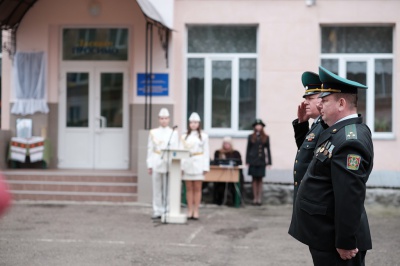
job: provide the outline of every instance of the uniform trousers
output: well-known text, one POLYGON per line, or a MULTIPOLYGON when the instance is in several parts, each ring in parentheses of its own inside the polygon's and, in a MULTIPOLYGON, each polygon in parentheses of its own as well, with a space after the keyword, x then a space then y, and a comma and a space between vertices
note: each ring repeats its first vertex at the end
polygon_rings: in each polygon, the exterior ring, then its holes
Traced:
POLYGON ((314 265, 315 266, 365 266, 365 261, 366 251, 359 251, 354 258, 353 258, 349 260, 342 260, 339 254, 336 250, 332 251, 325 251, 314 249, 310 247, 309 249, 311 253, 314 265))
POLYGON ((165 214, 168 209, 168 205, 167 192, 167 186, 166 173, 161 173, 153 171, 152 177, 153 197, 153 215, 158 216, 165 214))

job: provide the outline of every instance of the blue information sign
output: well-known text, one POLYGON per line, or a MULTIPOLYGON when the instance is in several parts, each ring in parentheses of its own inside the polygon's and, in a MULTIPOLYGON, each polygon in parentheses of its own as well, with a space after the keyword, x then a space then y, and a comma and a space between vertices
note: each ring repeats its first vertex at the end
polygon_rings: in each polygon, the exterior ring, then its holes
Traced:
MULTIPOLYGON (((154 96, 168 96, 169 91, 169 85, 168 74, 164 73, 154 73, 152 74, 151 75, 151 84, 152 82, 151 91, 152 91, 151 95, 154 96)), ((137 76, 137 96, 145 96, 146 82, 144 73, 138 73, 137 76)), ((150 96, 150 79, 148 79, 148 92, 148 96, 150 96)))

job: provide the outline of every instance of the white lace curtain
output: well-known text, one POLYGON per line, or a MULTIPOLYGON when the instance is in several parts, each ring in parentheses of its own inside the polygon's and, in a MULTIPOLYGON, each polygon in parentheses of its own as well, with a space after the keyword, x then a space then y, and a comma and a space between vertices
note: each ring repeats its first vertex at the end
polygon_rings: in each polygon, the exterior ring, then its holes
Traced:
POLYGON ((16 99, 10 113, 24 115, 33 114, 37 112, 48 113, 49 111, 46 99, 45 81, 46 61, 44 52, 17 52, 14 57, 13 74, 13 86, 16 99))

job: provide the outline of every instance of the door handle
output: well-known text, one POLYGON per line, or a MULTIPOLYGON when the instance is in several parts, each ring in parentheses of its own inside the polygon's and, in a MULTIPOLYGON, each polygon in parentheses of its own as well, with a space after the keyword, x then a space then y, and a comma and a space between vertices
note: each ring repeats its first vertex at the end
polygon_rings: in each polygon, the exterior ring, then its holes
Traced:
POLYGON ((102 132, 102 129, 106 127, 107 127, 107 121, 106 117, 102 116, 97 117, 95 118, 100 121, 100 124, 99 129, 98 127, 95 131, 98 133, 102 132))
POLYGON ((100 128, 106 128, 107 126, 107 121, 106 117, 102 116, 99 117, 101 123, 100 126, 100 128))

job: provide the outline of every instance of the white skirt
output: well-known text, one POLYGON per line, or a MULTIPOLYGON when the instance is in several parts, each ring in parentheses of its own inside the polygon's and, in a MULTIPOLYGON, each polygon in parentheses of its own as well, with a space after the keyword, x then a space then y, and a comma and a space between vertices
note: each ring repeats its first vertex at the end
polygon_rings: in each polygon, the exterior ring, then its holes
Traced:
POLYGON ((204 175, 200 174, 196 174, 192 175, 193 174, 188 174, 184 173, 182 179, 188 181, 203 181, 204 179, 204 175))

